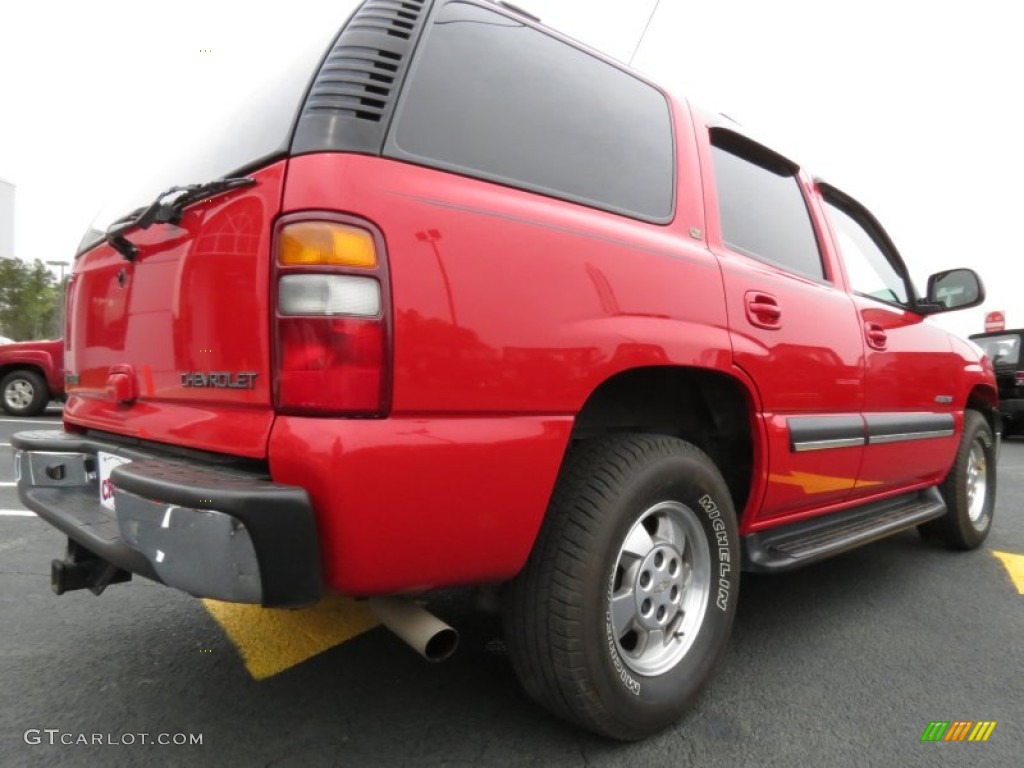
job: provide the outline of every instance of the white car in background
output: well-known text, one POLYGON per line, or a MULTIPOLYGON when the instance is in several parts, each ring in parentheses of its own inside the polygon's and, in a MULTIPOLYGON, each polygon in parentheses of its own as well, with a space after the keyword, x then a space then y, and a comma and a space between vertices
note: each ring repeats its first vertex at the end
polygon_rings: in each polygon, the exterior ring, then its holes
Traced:
POLYGON ((0 336, 0 345, 12 343, 14 343, 14 340, 9 338, 0 336))

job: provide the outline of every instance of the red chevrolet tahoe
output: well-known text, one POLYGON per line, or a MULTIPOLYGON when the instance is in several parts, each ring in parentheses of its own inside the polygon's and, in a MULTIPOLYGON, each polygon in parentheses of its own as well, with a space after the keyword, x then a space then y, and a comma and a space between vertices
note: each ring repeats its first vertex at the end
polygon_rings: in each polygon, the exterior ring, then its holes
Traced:
POLYGON ((0 345, 0 405, 7 414, 14 416, 33 416, 43 412, 50 401, 64 397, 63 339, 21 342, 0 345))
POLYGON ((981 280, 966 268, 935 274, 919 294, 890 238, 865 206, 721 117, 702 112, 625 68, 504 6, 480 0, 367 0, 330 41, 268 86, 225 135, 173 165, 180 184, 96 227, 80 247, 70 284, 66 346, 69 387, 63 430, 13 436, 23 503, 69 536, 68 555, 53 565, 54 590, 103 587, 134 573, 199 596, 271 606, 307 605, 327 591, 385 601, 461 585, 502 585, 510 659, 528 693, 554 712, 598 733, 631 740, 664 728, 689 707, 723 653, 739 598, 740 570, 783 571, 910 528, 957 549, 977 548, 992 526, 999 428, 993 367, 976 348, 926 321, 928 316, 982 302, 981 280))

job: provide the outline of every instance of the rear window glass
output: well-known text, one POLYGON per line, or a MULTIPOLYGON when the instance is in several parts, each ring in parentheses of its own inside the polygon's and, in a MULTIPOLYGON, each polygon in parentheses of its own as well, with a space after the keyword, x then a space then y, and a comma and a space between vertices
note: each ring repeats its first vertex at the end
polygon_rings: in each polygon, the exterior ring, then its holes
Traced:
POLYGON ((1016 365, 1020 358, 1020 337, 1016 335, 1007 335, 973 339, 983 350, 995 365, 1016 365))
MULTIPOLYGON (((277 24, 279 39, 289 41, 275 52, 274 68, 235 67, 232 78, 224 80, 231 85, 219 91, 211 109, 198 113, 195 120, 182 126, 172 140, 152 144, 147 152, 133 157, 133 171, 130 176, 119 179, 111 198, 100 207, 83 244, 95 242, 114 220, 141 206, 148 206, 158 193, 170 187, 205 182, 261 165, 286 154, 295 120, 309 85, 325 52, 351 8, 345 2, 339 7, 328 4, 277 24)), ((254 29, 260 29, 259 20, 270 15, 262 11, 253 11, 254 29)), ((167 100, 167 110, 177 109, 176 97, 187 102, 191 98, 179 95, 167 100)), ((124 111, 130 113, 129 93, 124 111)), ((146 125, 138 125, 139 133, 147 131, 146 125)))
POLYGON ((671 218, 674 199, 674 153, 669 105, 664 95, 650 84, 611 64, 503 14, 453 1, 438 12, 421 45, 400 102, 386 153, 394 157, 531 190, 650 221, 665 222, 671 218))

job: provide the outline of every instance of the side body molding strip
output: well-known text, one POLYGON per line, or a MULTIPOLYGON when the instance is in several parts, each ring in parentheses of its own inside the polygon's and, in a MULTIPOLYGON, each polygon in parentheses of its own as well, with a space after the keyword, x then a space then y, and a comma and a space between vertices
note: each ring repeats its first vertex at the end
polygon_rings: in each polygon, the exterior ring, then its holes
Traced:
POLYGON ((791 417, 787 419, 791 452, 801 452, 860 446, 867 444, 883 444, 928 439, 953 437, 955 433, 955 422, 953 414, 947 413, 875 413, 850 415, 791 417))

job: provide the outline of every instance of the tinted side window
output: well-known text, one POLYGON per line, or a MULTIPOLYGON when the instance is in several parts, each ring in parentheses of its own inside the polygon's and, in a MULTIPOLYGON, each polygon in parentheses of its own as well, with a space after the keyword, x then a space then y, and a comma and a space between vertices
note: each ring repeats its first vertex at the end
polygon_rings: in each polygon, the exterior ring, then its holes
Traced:
POLYGON ((672 217, 674 191, 674 167, 672 126, 667 99, 657 89, 618 68, 513 19, 479 7, 453 1, 439 10, 421 45, 401 99, 385 153, 398 158, 520 187, 646 220, 664 222, 672 217))
POLYGON ((729 247, 750 256, 814 278, 823 279, 824 273, 821 258, 807 206, 793 170, 783 168, 771 169, 716 145, 712 149, 723 237, 729 247))
POLYGON ((835 232, 852 289, 858 293, 885 301, 905 305, 909 304, 907 287, 902 274, 893 265, 882 248, 868 230, 852 216, 830 201, 826 201, 826 212, 835 232))

